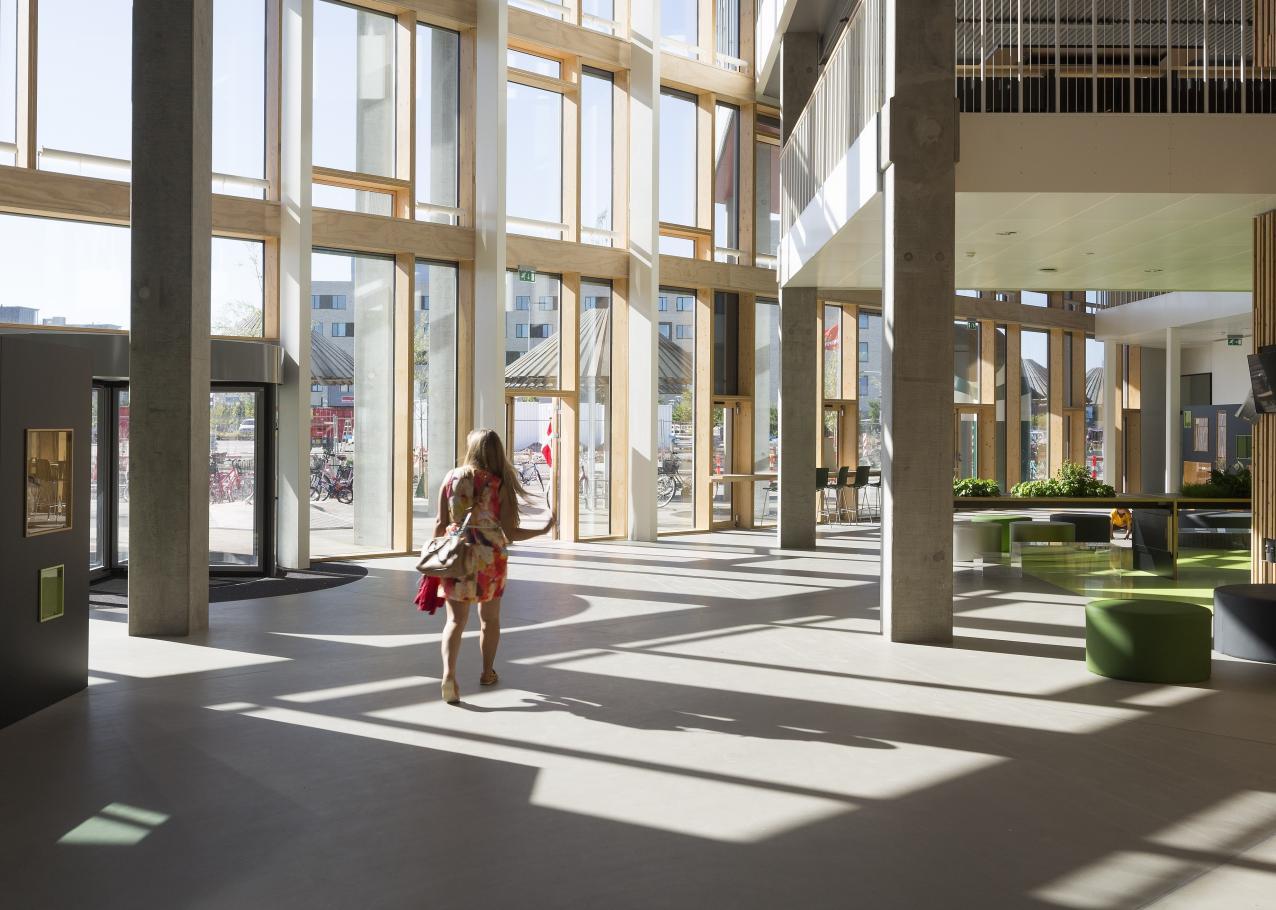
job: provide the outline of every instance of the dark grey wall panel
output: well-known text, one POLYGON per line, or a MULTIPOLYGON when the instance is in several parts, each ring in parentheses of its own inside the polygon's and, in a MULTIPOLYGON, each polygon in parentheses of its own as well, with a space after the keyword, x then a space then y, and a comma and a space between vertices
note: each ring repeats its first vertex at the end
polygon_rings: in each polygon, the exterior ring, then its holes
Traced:
POLYGON ((87 681, 88 643, 88 573, 90 486, 91 357, 82 349, 16 336, 0 336, 0 728, 85 688, 87 681), (24 536, 26 430, 43 428, 73 428, 72 530, 31 537, 24 536), (40 569, 65 564, 65 615, 41 624, 38 613, 38 578, 40 569))

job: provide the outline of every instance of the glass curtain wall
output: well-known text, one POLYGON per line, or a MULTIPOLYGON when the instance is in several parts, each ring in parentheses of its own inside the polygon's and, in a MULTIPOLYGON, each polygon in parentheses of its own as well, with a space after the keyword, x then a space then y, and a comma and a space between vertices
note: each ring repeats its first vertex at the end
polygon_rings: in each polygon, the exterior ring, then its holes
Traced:
MULTIPOLYGON (((754 366, 755 370, 753 406, 754 420, 754 458, 753 469, 755 473, 774 473, 778 467, 778 420, 780 371, 779 308, 776 301, 758 299, 755 310, 754 366)), ((772 525, 777 521, 778 505, 778 482, 753 483, 755 525, 772 525)))
POLYGON ((883 322, 880 314, 861 311, 858 320, 859 348, 857 355, 859 377, 858 382, 860 465, 866 464, 875 469, 880 469, 882 464, 882 430, 881 411, 882 389, 881 356, 883 341, 883 322))
POLYGON ((715 45, 717 53, 734 58, 740 58, 740 0, 715 0, 715 24, 716 40, 715 45))
POLYGON ((583 279, 581 285, 582 308, 579 330, 579 424, 580 468, 577 494, 579 498, 579 533, 581 537, 600 537, 612 533, 610 499, 612 470, 611 425, 612 410, 610 389, 612 348, 612 288, 609 282, 583 279))
POLYGON ((433 527, 438 508, 437 495, 446 474, 456 463, 456 436, 457 372, 456 353, 458 277, 456 265, 418 260, 415 266, 415 299, 413 327, 413 538, 418 544, 433 537, 433 527))
POLYGON ((755 227, 755 254, 758 258, 757 265, 775 268, 780 239, 780 214, 781 192, 780 167, 780 122, 777 118, 756 114, 754 223, 755 227))
MULTIPOLYGON (((739 363, 740 329, 739 294, 718 291, 714 295, 714 308, 712 324, 712 339, 713 395, 718 396, 739 396, 739 363)), ((735 473, 735 446, 736 422, 739 416, 739 402, 734 400, 714 401, 711 416, 711 451, 710 472, 715 475, 735 473)), ((715 525, 731 524, 734 520, 733 502, 734 484, 721 483, 712 485, 712 520, 715 525)))
POLYGON ((1049 349, 1050 341, 1048 332, 1024 329, 1021 333, 1021 382, 1019 416, 1019 430, 1021 438, 1021 453, 1020 476, 1023 481, 1049 478, 1049 349))
POLYGON ((317 316, 312 323, 311 467, 312 471, 311 554, 318 557, 391 550, 393 529, 394 357, 395 265, 393 259, 338 251, 316 250, 312 258, 312 291, 318 303, 341 300, 343 309, 324 334, 324 321, 317 316))
POLYGON ((416 214, 419 219, 448 224, 457 223, 456 215, 443 210, 456 208, 459 203, 459 149, 458 145, 459 109, 460 37, 457 32, 420 23, 417 27, 416 94, 416 214))
POLYGON ((699 0, 660 0, 660 28, 664 46, 675 53, 692 58, 699 58, 698 14, 699 0))
MULTIPOLYGON (((314 5, 313 146, 313 165, 381 177, 395 177, 396 133, 396 23, 395 17, 327 0, 316 0, 314 5)), ((371 214, 392 215, 389 195, 381 192, 315 185, 314 206, 344 209, 371 214)))
POLYGON ((661 288, 659 296, 666 301, 668 322, 662 322, 659 339, 657 470, 658 531, 690 530, 695 524, 694 456, 695 452, 695 413, 696 299, 694 291, 661 288))
POLYGON ((1095 476, 1102 478, 1104 474, 1103 444, 1104 430, 1103 396, 1104 380, 1104 343, 1088 337, 1085 342, 1085 462, 1095 476))
POLYGON ((612 246, 613 214, 613 76, 605 71, 583 68, 581 73, 580 104, 581 131, 580 140, 580 210, 581 242, 612 246))
POLYGON ((0 269, 0 322, 32 325, 60 325, 106 329, 128 329, 130 320, 130 263, 129 230, 125 227, 47 218, 0 214, 0 248, 9 267, 0 269))
POLYGON ((555 499, 556 476, 553 471, 559 434, 559 400, 556 394, 560 386, 561 367, 560 330, 561 277, 554 275, 537 274, 532 282, 519 280, 514 272, 507 272, 505 340, 505 381, 511 404, 506 444, 529 498, 520 504, 520 518, 526 525, 542 524, 547 516, 548 504, 555 499))
POLYGON ((715 260, 739 264, 741 260, 739 237, 739 214, 740 112, 737 107, 717 103, 715 114, 714 225, 715 260))

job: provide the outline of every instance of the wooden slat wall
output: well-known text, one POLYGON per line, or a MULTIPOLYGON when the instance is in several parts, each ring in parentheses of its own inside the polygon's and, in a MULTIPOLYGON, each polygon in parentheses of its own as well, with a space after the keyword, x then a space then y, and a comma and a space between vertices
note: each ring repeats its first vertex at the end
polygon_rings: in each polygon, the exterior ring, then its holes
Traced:
MULTIPOLYGON (((1276 414, 1258 414, 1253 429, 1253 482, 1252 503, 1253 517, 1251 578, 1254 583, 1271 583, 1276 581, 1276 565, 1263 561, 1263 538, 1276 538, 1276 414)), ((1255 217, 1254 230, 1253 337, 1255 351, 1266 345, 1276 344, 1276 210, 1255 217)), ((1268 2, 1269 17, 1272 3, 1268 2)))
POLYGON ((1253 0, 1254 44, 1254 67, 1267 69, 1276 68, 1276 0, 1253 0))

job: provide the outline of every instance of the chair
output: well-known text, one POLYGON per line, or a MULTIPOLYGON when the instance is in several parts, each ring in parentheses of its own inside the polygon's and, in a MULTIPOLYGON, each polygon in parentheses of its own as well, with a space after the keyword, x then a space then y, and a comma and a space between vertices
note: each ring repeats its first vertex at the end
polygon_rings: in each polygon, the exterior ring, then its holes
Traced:
POLYGON ((855 470, 854 479, 850 486, 854 508, 855 521, 860 522, 861 495, 869 485, 871 467, 867 465, 858 465, 855 470))
POLYGON ((765 521, 768 515, 768 510, 772 508, 774 503, 778 503, 778 481, 770 481, 767 486, 765 492, 761 520, 765 521))
POLYGON ((817 468, 815 481, 817 502, 816 503, 817 513, 822 521, 828 521, 829 511, 827 494, 829 490, 829 480, 830 468, 817 468))
POLYGON ((881 513, 881 496, 882 480, 880 470, 875 478, 871 475, 871 465, 870 467, 870 475, 866 493, 872 492, 873 496, 873 508, 872 515, 876 518, 880 519, 881 513))
POLYGON ((845 492, 849 485, 849 467, 843 466, 838 469, 836 480, 830 485, 834 490, 835 513, 838 519, 845 522, 849 511, 845 505, 845 492))

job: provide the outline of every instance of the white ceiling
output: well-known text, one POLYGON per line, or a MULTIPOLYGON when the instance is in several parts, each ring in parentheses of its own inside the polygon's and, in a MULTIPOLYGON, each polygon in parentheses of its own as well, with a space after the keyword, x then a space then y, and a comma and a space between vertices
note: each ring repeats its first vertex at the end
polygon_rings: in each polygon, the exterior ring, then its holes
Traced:
MULTIPOLYGON (((957 194, 955 263, 957 288, 997 289, 1213 290, 1248 291, 1252 281, 1252 217, 1276 207, 1276 195, 1141 193, 1016 193, 967 192, 957 194)), ((787 283, 832 288, 881 288, 882 278, 882 198, 878 193, 787 283)))

